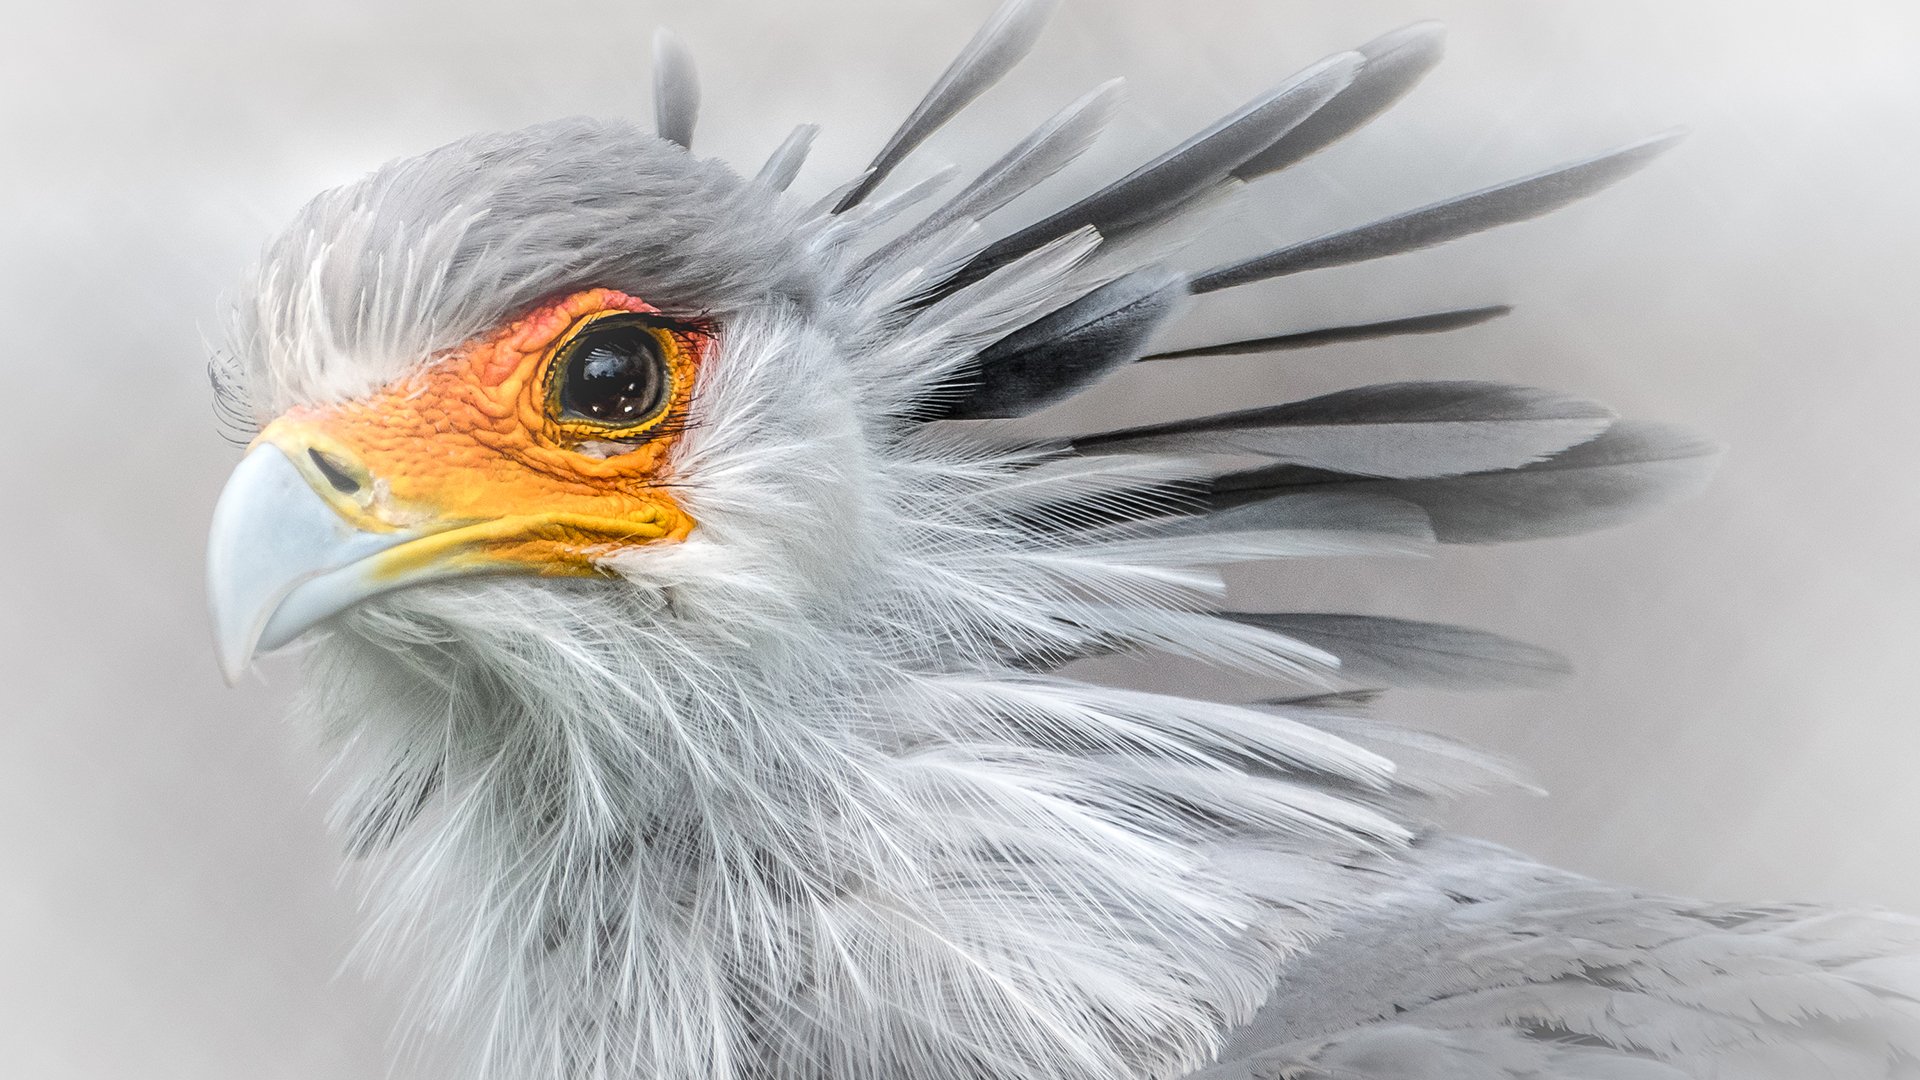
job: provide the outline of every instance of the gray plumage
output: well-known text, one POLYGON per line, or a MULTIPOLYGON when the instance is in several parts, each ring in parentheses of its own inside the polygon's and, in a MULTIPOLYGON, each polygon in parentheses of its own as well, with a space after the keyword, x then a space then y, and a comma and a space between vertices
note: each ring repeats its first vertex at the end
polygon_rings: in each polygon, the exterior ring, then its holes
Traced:
POLYGON ((700 98, 697 74, 691 52, 679 36, 663 28, 656 32, 653 41, 653 78, 656 131, 661 138, 690 150, 699 108, 700 98))
MULTIPOLYGON (((560 296, 613 288, 712 336, 664 444, 651 435, 575 441, 555 415, 565 396, 531 392, 455 454, 420 454, 421 468, 534 467, 627 503, 666 490, 691 524, 594 544, 587 574, 471 575, 463 564, 312 618, 304 714, 338 754, 339 829, 376 879, 374 953, 414 949, 426 1021, 465 1039, 482 1080, 1884 1080, 1920 1066, 1920 928, 1898 917, 1678 901, 1588 881, 1435 830, 1447 796, 1522 782, 1514 769, 1450 740, 1366 715, 1375 685, 1536 684, 1564 670, 1553 654, 1485 632, 1372 615, 1235 612, 1225 567, 1276 560, 1393 554, 1602 528, 1704 481, 1710 447, 1566 395, 1475 381, 1405 382, 1071 438, 989 421, 1039 410, 1131 362, 1201 292, 1419 248, 1550 210, 1632 172, 1664 139, 1304 243, 1187 281, 1168 256, 1249 179, 1303 159, 1403 95, 1438 56, 1438 30, 1422 23, 1325 62, 1111 185, 995 243, 995 214, 1080 155, 1113 109, 1111 86, 1073 103, 943 203, 939 177, 881 192, 900 161, 1028 51, 1048 4, 1013 0, 977 35, 866 169, 813 204, 786 196, 813 132, 796 130, 752 181, 688 152, 698 95, 684 50, 664 38, 656 68, 658 137, 628 123, 573 120, 456 141, 318 197, 268 249, 236 306, 219 395, 258 425, 431 398, 438 366, 560 296), (1112 685, 1070 661, 1130 649, 1166 653, 1255 677, 1272 690, 1244 703, 1112 685), (607 478, 659 447, 656 488, 607 478)), ((300 517, 328 542, 400 542, 439 523, 424 500, 389 521, 382 482, 320 491, 270 438, 235 473, 242 497, 306 498, 300 517)), ((1158 360, 1466 326, 1503 309, 1485 308, 1182 350, 1158 360)), ((452 529, 520 528, 459 504, 452 529)), ((481 471, 458 476, 460 491, 493 493, 481 471)))
POLYGON ((1694 494, 1706 485, 1718 455, 1717 446, 1670 426, 1621 422, 1593 439, 1541 461, 1513 469, 1429 479, 1390 480, 1283 466, 1222 476, 1211 483, 1206 504, 1222 509, 1248 501, 1307 492, 1369 493, 1418 505, 1425 513, 1441 543, 1490 543, 1545 538, 1587 532, 1625 522, 1653 505, 1694 494))
POLYGON ((1057 0, 1006 0, 948 67, 925 96, 877 154, 863 178, 836 203, 834 212, 843 212, 860 203, 891 174, 892 170, 929 136, 1000 79, 1033 47, 1057 0))
POLYGON ((1417 844, 1405 875, 1370 904, 1345 915, 1324 948, 1303 959, 1275 997, 1198 1080, 1845 1080, 1914 1076, 1915 1064, 1905 1046, 1916 1016, 1912 967, 1890 963, 1879 950, 1910 952, 1920 943, 1920 922, 1891 916, 1842 915, 1803 905, 1713 904, 1638 892, 1534 864, 1496 847, 1451 837, 1417 844), (1503 1016, 1504 1026, 1482 1027, 1462 1022, 1473 1014, 1503 1016))
POLYGON ((1223 617, 1273 631, 1341 657, 1341 678, 1362 685, 1435 687, 1449 689, 1471 689, 1492 686, 1544 686, 1571 672, 1565 658, 1538 647, 1484 631, 1449 625, 1377 616, 1318 613, 1257 613, 1227 612, 1223 617))
POLYGON ((259 301, 237 304, 231 313, 234 368, 214 375, 254 418, 277 414, 298 399, 336 400, 398 377, 426 356, 484 332, 546 297, 595 286, 617 288, 671 307, 727 313, 775 300, 811 308, 824 285, 790 229, 766 228, 766 221, 792 222, 802 211, 777 204, 774 193, 743 181, 723 163, 664 151, 664 144, 633 123, 573 118, 464 139, 424 157, 387 165, 357 184, 325 193, 308 205, 264 254, 248 286, 259 301), (359 275, 381 278, 380 290, 356 288, 359 275))
POLYGON ((1137 358, 1156 329, 1173 314, 1188 294, 1185 275, 1157 266, 1130 274, 1099 288, 982 350, 974 365, 973 383, 946 402, 929 401, 926 419, 978 419, 1022 416, 1069 396, 1112 370, 1137 358))
POLYGON ((1266 149, 1237 167, 1233 175, 1248 180, 1286 169, 1360 128, 1405 96, 1441 60, 1444 49, 1444 27, 1436 22, 1421 22, 1392 31, 1356 48, 1365 63, 1351 83, 1315 112, 1266 149))
POLYGON ((928 218, 922 227, 928 231, 963 218, 981 220, 1059 172, 1094 143, 1116 110, 1122 84, 1118 79, 1106 82, 1062 109, 1004 155, 928 218))
POLYGON ((1467 328, 1510 314, 1513 309, 1507 305, 1490 305, 1359 324, 1315 329, 1160 352, 1141 357, 1143 361, 1172 360, 1290 350, 1414 334, 1435 333, 1467 328))
POLYGON ((1110 237, 1159 220, 1226 181, 1246 161, 1311 116, 1352 80, 1362 64, 1358 53, 1344 53, 1325 59, 1116 181, 1065 208, 990 245, 954 277, 954 287, 970 283, 1006 263, 1076 229, 1092 226, 1110 237))
POLYGON ((1161 452, 1263 455, 1317 468, 1386 477, 1443 476, 1519 467, 1593 438, 1610 426, 1614 414, 1593 402, 1527 388, 1466 381, 1434 382, 1365 386, 1300 401, 1077 437, 1072 446, 1086 453, 1161 452))
POLYGON ((755 177, 755 183, 776 192, 786 192, 804 165, 819 130, 817 125, 803 124, 797 126, 769 157, 755 177))
POLYGON ((1585 160, 1412 210, 1356 228, 1332 233, 1199 275, 1192 285, 1197 294, 1311 270, 1328 268, 1414 251, 1501 226, 1537 217, 1599 191, 1641 168, 1679 141, 1679 134, 1665 134, 1585 160))

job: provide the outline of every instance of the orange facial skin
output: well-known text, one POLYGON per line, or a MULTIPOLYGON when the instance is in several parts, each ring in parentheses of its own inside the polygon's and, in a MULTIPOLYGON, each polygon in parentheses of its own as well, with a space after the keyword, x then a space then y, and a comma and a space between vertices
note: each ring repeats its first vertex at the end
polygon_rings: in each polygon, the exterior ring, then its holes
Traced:
POLYGON ((698 326, 663 321, 652 333, 670 371, 666 405, 658 415, 631 427, 560 415, 557 380, 567 342, 599 318, 622 312, 658 314, 642 300, 611 290, 594 288, 545 305, 481 338, 446 351, 423 370, 342 405, 295 407, 268 425, 256 441, 278 445, 321 495, 355 527, 376 532, 410 531, 422 534, 376 557, 383 575, 499 570, 573 576, 597 574, 596 560, 625 546, 683 539, 695 524, 671 495, 667 474, 668 456, 682 428, 698 371, 712 349, 712 335, 698 326))

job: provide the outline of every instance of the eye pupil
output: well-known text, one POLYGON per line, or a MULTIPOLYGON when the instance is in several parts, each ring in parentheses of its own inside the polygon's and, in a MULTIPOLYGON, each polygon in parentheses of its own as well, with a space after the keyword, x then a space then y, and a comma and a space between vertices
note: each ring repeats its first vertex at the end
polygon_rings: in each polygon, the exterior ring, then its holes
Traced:
POLYGON ((652 416, 660 407, 667 382, 663 357, 656 336, 644 325, 621 323, 591 328, 573 345, 561 389, 561 404, 565 415, 615 423, 637 422, 652 416))

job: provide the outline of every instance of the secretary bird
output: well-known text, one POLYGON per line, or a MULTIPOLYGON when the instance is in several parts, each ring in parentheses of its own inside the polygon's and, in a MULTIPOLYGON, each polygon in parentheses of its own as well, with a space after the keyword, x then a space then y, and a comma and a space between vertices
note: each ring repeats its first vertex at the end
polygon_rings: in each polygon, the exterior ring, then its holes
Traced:
POLYGON ((690 57, 671 35, 655 40, 656 129, 578 118, 459 140, 318 196, 271 246, 235 304, 231 347, 214 365, 218 399, 252 439, 215 509, 208 558, 219 662, 236 679, 257 653, 307 639, 304 711, 338 750, 344 846, 379 868, 375 943, 408 950, 423 975, 420 1022, 459 1031, 472 1077, 533 1080, 1867 1080, 1920 1075, 1920 925, 1895 916, 1682 900, 1584 879, 1430 825, 1438 801, 1511 776, 1473 749, 1369 715, 1380 688, 1530 681, 1557 667, 1551 654, 1482 632, 1377 616, 1239 610, 1219 573, 1226 565, 1524 540, 1604 527, 1705 481, 1711 446, 1564 394, 1479 381, 1411 381, 1069 438, 1025 418, 1134 363, 1192 365, 1193 358, 1452 329, 1502 314, 1488 307, 1153 353, 1150 341, 1198 295, 1419 249, 1556 209, 1636 171, 1673 141, 1667 136, 1197 273, 1180 267, 1181 245, 1235 208, 1235 192, 1312 155, 1388 108, 1440 58, 1440 29, 1420 23, 1321 61, 1089 196, 1015 229, 1001 211, 1082 154, 1116 110, 1113 83, 1072 102, 965 185, 888 183, 900 163, 1027 52, 1050 5, 1012 0, 975 37, 864 171, 813 205, 789 195, 815 129, 797 129, 750 178, 691 150, 699 94, 690 57), (1268 697, 1229 703, 1103 684, 1074 661, 1117 652, 1167 653, 1266 679, 1268 697))

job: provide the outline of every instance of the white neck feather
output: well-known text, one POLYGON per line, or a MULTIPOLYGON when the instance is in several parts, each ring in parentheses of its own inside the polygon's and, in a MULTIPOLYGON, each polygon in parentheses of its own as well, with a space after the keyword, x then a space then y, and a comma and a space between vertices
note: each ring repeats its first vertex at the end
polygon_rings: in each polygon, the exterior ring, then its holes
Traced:
POLYGON ((1173 1076, 1201 1064, 1268 994, 1277 962, 1348 889, 1330 855, 1405 839, 1399 825, 1328 788, 1383 791, 1392 767, 1376 755, 1269 712, 1095 686, 1021 671, 1005 657, 1092 646, 1091 624, 1231 664, 1310 664, 1299 644, 1181 611, 1219 581, 1185 564, 1287 554, 1300 539, 1145 545, 1118 535, 1085 534, 1071 546, 1019 523, 1051 499, 1112 489, 1118 477, 1191 466, 1139 458, 1059 465, 1034 452, 996 452, 876 425, 967 356, 1084 284, 1088 235, 1068 238, 925 314, 907 333, 883 312, 916 286, 913 274, 859 293, 847 311, 753 311, 726 326, 725 362, 702 374, 695 422, 676 454, 681 499, 700 526, 686 543, 634 549, 609 562, 614 581, 451 583, 395 594, 355 611, 315 653, 313 711, 347 752, 345 825, 358 848, 381 848, 386 916, 375 942, 424 941, 437 1012, 478 1029, 485 1077, 840 1080, 952 1077, 1088 1080, 1173 1076))

